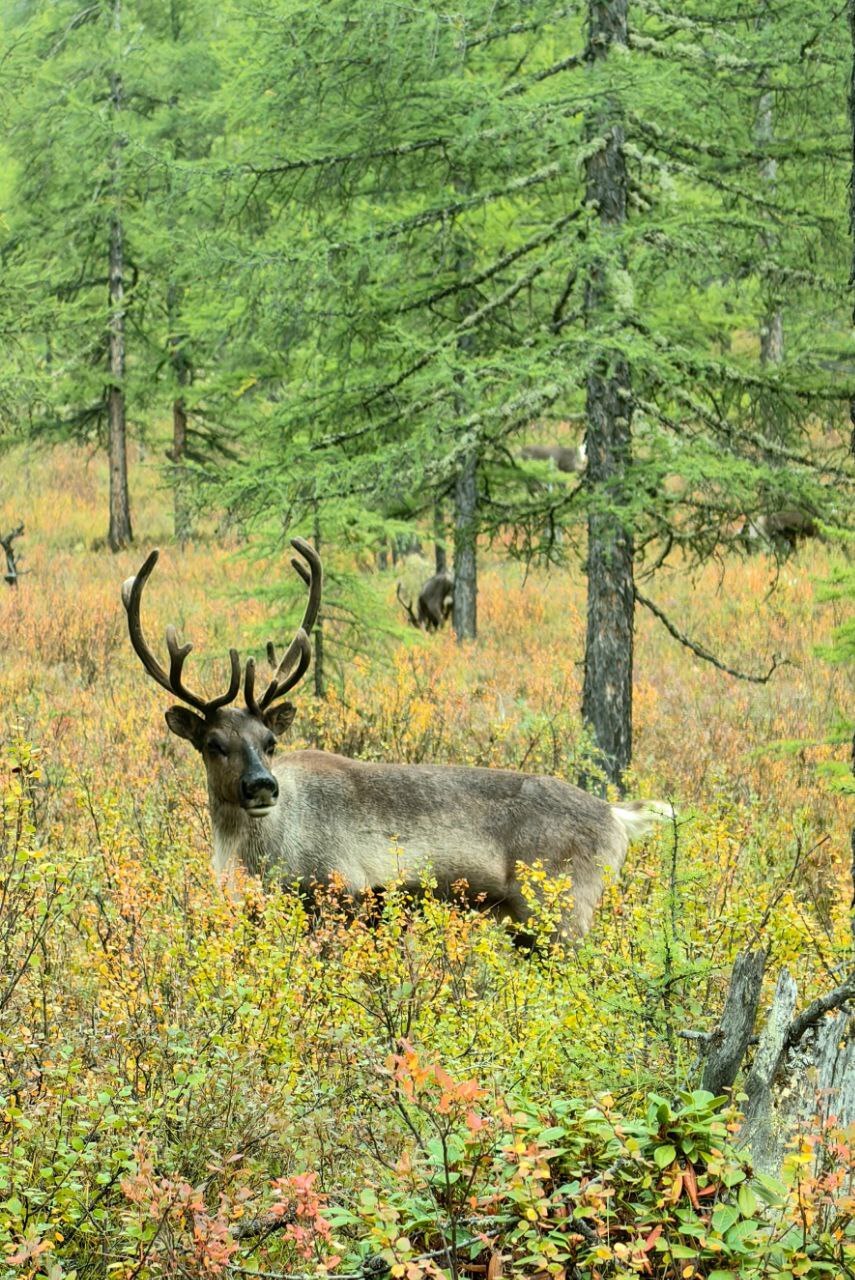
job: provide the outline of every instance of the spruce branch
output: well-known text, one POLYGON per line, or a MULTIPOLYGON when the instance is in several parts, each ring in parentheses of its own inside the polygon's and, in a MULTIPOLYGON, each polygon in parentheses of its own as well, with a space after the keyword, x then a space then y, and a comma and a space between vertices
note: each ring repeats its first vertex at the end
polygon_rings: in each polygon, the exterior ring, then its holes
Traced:
POLYGON ((582 210, 575 210, 558 219, 522 245, 502 256, 489 267, 474 275, 467 277, 433 293, 409 302, 401 303, 391 314, 406 314, 422 307, 429 307, 451 296, 466 292, 488 281, 529 253, 552 243, 566 227, 581 217, 582 210))
POLYGON ((436 344, 427 350, 415 361, 395 378, 379 387, 365 402, 366 406, 385 395, 395 390, 444 350, 457 345, 462 337, 499 308, 505 305, 543 273, 545 268, 541 265, 536 264, 498 295, 479 308, 469 313, 436 344))
POLYGON ((500 98, 514 96, 525 93, 533 86, 564 71, 577 68, 586 64, 585 54, 575 54, 564 58, 529 76, 525 80, 505 87, 500 94, 500 98))

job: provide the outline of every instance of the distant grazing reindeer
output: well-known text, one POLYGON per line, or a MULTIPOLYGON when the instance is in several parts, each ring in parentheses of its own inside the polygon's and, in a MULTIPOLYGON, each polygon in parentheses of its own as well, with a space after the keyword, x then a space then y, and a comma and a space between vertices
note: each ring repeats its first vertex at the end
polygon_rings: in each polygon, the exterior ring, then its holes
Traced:
POLYGON ((14 541, 22 536, 24 532, 24 524, 21 523, 7 534, 0 536, 0 546, 5 554, 6 566, 4 577, 5 581, 12 587, 17 587, 18 580, 22 573, 14 547, 14 541))
POLYGON ((748 545, 756 548, 765 545, 787 552, 794 550, 800 539, 819 536, 819 530, 814 517, 806 510, 799 508, 793 508, 747 518, 741 531, 740 535, 748 545))
POLYGON ((401 583, 397 585, 397 597, 407 614, 411 625, 419 629, 431 632, 441 629, 452 614, 454 594, 454 580, 448 573, 440 573, 431 577, 425 584, 418 597, 416 611, 411 604, 403 598, 401 583))
POLYGON ((533 445, 525 446, 520 452, 520 457, 526 460, 539 461, 553 461, 558 471, 566 473, 581 473, 585 471, 587 464, 587 450, 585 441, 576 447, 533 445))
POLYGON ((310 544, 297 538, 291 543, 302 559, 291 562, 308 586, 308 600, 301 626, 278 664, 272 644, 267 647, 273 675, 265 690, 257 695, 255 661, 249 657, 244 668, 244 708, 230 707, 240 689, 241 669, 237 651, 230 650, 230 682, 224 695, 208 700, 186 688, 181 675, 191 644, 180 645, 174 627, 167 627, 168 673, 154 656, 141 629, 140 607, 143 590, 159 556, 155 550, 122 589, 131 642, 150 677, 192 708, 174 706, 165 713, 168 727, 203 754, 214 838, 214 867, 222 874, 239 862, 252 874, 266 872, 307 891, 337 875, 355 896, 398 880, 416 890, 424 873, 434 876, 441 897, 452 898, 463 881, 468 899, 501 917, 524 923, 531 911, 519 884, 517 867, 540 859, 550 874, 570 874, 575 898, 557 930, 561 938, 587 932, 607 873, 620 871, 630 841, 670 814, 670 806, 649 802, 608 803, 555 778, 485 768, 364 762, 316 750, 293 751, 274 761, 277 739, 292 723, 296 708, 283 698, 304 676, 311 660, 308 636, 321 604, 322 576, 320 560, 310 544))

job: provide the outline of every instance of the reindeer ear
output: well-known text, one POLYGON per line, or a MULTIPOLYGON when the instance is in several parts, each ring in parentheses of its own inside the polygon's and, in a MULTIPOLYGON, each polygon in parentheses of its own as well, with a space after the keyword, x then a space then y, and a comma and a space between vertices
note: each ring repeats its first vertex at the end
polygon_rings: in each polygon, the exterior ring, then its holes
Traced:
POLYGON ((202 750, 205 725, 204 719, 186 707, 174 706, 165 713, 166 722, 170 730, 178 736, 187 739, 198 751, 202 750))
POLYGON ((296 711, 295 705, 287 701, 274 706, 264 713, 263 719, 266 726, 278 737, 285 733, 290 727, 295 717, 296 711))

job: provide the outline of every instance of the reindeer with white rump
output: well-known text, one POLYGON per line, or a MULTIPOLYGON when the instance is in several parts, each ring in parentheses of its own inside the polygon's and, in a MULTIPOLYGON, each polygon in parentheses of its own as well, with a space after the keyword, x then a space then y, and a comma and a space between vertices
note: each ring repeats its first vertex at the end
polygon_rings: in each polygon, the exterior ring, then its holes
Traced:
POLYGON ((488 768, 364 762, 317 750, 292 751, 274 759, 277 741, 294 720, 295 706, 284 698, 304 676, 310 663, 309 635, 319 609, 322 586, 321 562, 311 544, 297 538, 291 543, 301 558, 291 562, 308 587, 308 600, 301 626, 279 662, 271 643, 266 647, 273 672, 265 691, 257 694, 255 660, 249 657, 244 668, 244 707, 231 707, 241 688, 241 665, 236 650, 230 650, 230 682, 224 695, 206 700, 183 685, 182 672, 191 644, 180 645, 174 627, 167 628, 168 673, 154 656, 142 632, 140 617, 141 596, 159 555, 153 551, 136 576, 125 581, 122 590, 131 642, 150 677, 185 704, 166 711, 167 726, 200 751, 206 768, 216 870, 223 876, 235 864, 306 890, 337 875, 355 896, 399 880, 416 890, 427 871, 436 879, 438 895, 450 899, 463 881, 469 901, 522 924, 531 912, 518 879, 518 867, 540 860, 548 873, 571 877, 574 899, 557 932, 563 937, 579 937, 589 930, 606 874, 620 872, 629 842, 672 813, 669 805, 653 802, 608 803, 556 778, 488 768))

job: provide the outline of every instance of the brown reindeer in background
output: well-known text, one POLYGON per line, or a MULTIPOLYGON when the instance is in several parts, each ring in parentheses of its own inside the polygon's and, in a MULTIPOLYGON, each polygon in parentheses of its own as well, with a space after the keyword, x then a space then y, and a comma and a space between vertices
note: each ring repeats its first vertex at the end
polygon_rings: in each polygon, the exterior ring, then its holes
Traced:
POLYGON ((155 550, 122 589, 131 642, 150 677, 185 704, 166 711, 167 726, 200 752, 205 766, 214 841, 214 866, 224 876, 237 864, 307 891, 336 877, 355 895, 399 881, 417 891, 425 874, 434 877, 439 895, 450 899, 464 882, 470 903, 524 924, 532 910, 521 889, 518 868, 540 860, 551 875, 571 875, 574 899, 557 928, 561 937, 581 936, 589 929, 606 875, 619 873, 630 841, 670 814, 670 806, 649 802, 608 803, 556 778, 487 768, 366 762, 316 750, 295 750, 276 756, 278 740, 294 720, 295 706, 285 698, 306 673, 310 662, 309 635, 321 604, 322 574, 319 557, 309 544, 297 538, 292 543, 300 558, 291 561, 309 589, 303 621, 280 661, 268 644, 272 675, 263 693, 257 690, 254 658, 246 660, 243 679, 244 707, 232 706, 242 685, 238 652, 230 650, 230 678, 226 692, 211 700, 193 692, 183 682, 183 667, 192 645, 180 644, 174 627, 167 628, 168 671, 158 662, 144 636, 140 618, 142 592, 159 556, 155 550))
POLYGON ((791 508, 778 511, 747 517, 739 535, 747 546, 752 549, 769 548, 787 554, 795 549, 801 539, 810 538, 819 536, 819 528, 815 519, 807 510, 800 508, 791 508))
POLYGON ((520 452, 520 457, 525 460, 536 461, 552 461, 559 472, 582 474, 587 466, 587 451, 586 444, 584 440, 580 445, 574 447, 537 445, 527 445, 520 452))
POLYGON ((454 596, 454 579, 447 573, 443 572, 432 576, 425 584, 418 596, 416 611, 411 603, 405 600, 402 593, 402 586, 399 581, 396 591, 397 597, 407 614, 410 624, 418 629, 432 632, 441 629, 451 616, 454 596))

